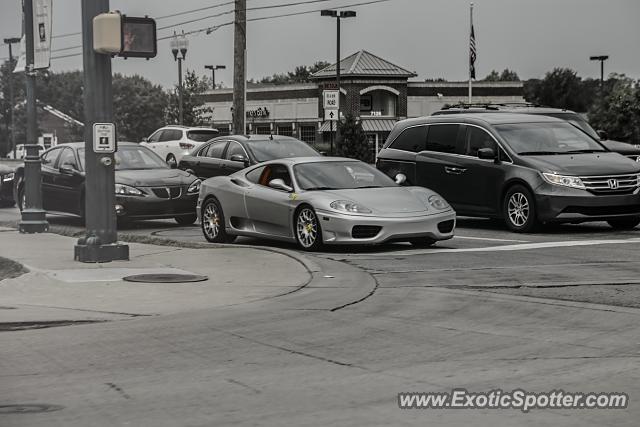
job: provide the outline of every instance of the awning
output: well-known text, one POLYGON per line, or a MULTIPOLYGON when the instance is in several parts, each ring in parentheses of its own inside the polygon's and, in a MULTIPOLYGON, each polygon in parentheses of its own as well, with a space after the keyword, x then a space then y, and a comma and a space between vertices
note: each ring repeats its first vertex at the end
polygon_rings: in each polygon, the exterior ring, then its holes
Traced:
MULTIPOLYGON (((364 132, 390 132, 397 121, 390 119, 362 119, 361 122, 364 132)), ((320 128, 320 132, 330 132, 330 121, 325 121, 320 128)), ((334 123, 333 128, 335 130, 338 123, 334 123)))

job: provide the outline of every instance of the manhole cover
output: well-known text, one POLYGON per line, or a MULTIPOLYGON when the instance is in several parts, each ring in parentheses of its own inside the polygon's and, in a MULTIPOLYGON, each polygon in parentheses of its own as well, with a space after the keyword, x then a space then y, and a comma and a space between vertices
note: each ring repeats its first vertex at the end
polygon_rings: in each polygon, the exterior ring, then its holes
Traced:
POLYGON ((124 277, 123 280, 131 282, 158 283, 176 283, 197 282, 209 280, 207 276, 188 274, 141 274, 139 275, 135 275, 124 277))
POLYGON ((0 405, 0 414, 8 414, 31 413, 37 413, 57 411, 65 408, 59 405, 37 404, 14 404, 12 405, 0 405))

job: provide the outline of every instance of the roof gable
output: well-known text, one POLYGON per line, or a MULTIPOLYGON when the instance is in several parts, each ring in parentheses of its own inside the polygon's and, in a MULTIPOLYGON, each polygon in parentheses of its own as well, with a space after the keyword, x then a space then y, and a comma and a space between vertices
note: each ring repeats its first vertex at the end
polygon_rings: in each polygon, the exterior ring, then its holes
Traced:
MULTIPOLYGON (((381 58, 365 50, 362 50, 340 60, 340 70, 341 76, 383 77, 397 77, 406 78, 418 76, 416 74, 381 58)), ((311 77, 314 79, 319 79, 332 77, 336 77, 336 65, 335 63, 315 73, 311 77)))

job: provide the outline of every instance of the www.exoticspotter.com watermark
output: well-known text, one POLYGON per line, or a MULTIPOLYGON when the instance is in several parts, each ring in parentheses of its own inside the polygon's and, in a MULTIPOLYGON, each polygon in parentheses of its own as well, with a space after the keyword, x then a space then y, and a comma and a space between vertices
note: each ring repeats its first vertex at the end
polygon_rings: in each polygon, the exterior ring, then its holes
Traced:
POLYGON ((470 392, 465 389, 454 389, 450 392, 439 392, 423 393, 407 392, 398 394, 398 404, 401 409, 516 409, 526 413, 533 409, 623 409, 628 406, 629 398, 626 393, 585 392, 566 392, 562 390, 556 390, 538 393, 525 391, 521 389, 506 391, 498 389, 487 392, 470 392))

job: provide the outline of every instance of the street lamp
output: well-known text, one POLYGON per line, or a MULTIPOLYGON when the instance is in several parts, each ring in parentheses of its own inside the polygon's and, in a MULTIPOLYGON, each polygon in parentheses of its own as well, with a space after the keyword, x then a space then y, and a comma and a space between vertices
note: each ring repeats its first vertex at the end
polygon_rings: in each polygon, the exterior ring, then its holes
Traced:
MULTIPOLYGON (((13 70, 9 70, 9 81, 10 103, 11 107, 10 111, 11 117, 10 119, 11 123, 11 150, 13 153, 13 158, 16 159, 16 146, 14 126, 14 99, 13 76, 13 70)), ((12 44, 19 43, 21 39, 17 37, 12 38, 6 38, 2 41, 9 47, 9 59, 10 67, 13 67, 12 44)))
POLYGON ((188 47, 188 41, 183 30, 181 35, 177 35, 174 30, 174 35, 170 43, 172 52, 174 57, 174 60, 178 62, 179 100, 179 124, 182 125, 183 123, 183 96, 182 73, 182 61, 186 59, 186 55, 188 47))
POLYGON ((221 69, 226 69, 226 66, 222 65, 205 65, 205 69, 210 69, 212 72, 212 89, 216 90, 215 89, 216 87, 215 82, 215 71, 221 69))
POLYGON ((602 90, 604 78, 604 61, 605 61, 610 57, 607 55, 602 55, 600 56, 590 56, 590 60, 595 61, 600 61, 601 69, 601 73, 600 86, 602 90))
MULTIPOLYGON (((337 37, 336 41, 337 45, 336 54, 337 59, 336 64, 336 81, 338 93, 338 101, 340 97, 340 41, 340 22, 341 18, 349 18, 356 17, 356 12, 348 10, 346 11, 330 10, 324 9, 326 10, 321 10, 321 16, 325 16, 333 18, 336 18, 337 26, 337 37)), ((338 102, 338 109, 337 113, 338 120, 340 120, 340 102, 338 102)), ((338 138, 339 131, 337 127, 336 132, 336 141, 338 138)))

